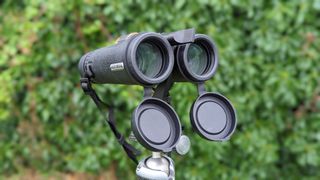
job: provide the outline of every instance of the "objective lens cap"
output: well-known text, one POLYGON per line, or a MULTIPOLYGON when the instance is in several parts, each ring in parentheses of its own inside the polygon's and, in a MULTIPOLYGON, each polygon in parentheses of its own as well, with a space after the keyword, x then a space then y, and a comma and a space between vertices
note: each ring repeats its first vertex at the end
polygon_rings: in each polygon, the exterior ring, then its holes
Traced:
POLYGON ((146 148, 152 151, 157 151, 170 152, 176 145, 181 135, 181 127, 179 119, 176 113, 170 105, 163 101, 159 99, 155 98, 148 98, 144 99, 134 111, 131 123, 132 129, 135 136, 141 145, 142 144, 146 148))
POLYGON ((191 123, 193 128, 198 134, 206 139, 213 141, 224 141, 228 140, 233 133, 236 127, 236 115, 235 110, 232 105, 227 98, 219 94, 215 93, 205 93, 200 95, 193 104, 190 113, 190 117, 191 123))

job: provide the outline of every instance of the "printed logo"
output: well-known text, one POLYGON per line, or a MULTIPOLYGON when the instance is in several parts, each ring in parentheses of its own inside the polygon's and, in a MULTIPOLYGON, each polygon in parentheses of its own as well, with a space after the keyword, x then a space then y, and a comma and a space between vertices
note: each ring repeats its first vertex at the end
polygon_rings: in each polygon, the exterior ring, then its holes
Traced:
POLYGON ((120 71, 124 70, 124 66, 123 62, 119 63, 115 63, 110 65, 111 72, 112 71, 120 71))

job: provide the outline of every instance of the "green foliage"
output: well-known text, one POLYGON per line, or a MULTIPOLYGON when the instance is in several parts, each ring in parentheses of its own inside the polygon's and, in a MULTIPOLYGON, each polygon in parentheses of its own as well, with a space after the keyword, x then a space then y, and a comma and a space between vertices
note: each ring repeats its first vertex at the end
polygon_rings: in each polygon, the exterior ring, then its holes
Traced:
MULTIPOLYGON (((80 89, 77 65, 80 56, 90 50, 110 44, 120 35, 132 32, 146 31, 167 32, 193 27, 200 33, 208 34, 216 41, 220 57, 220 65, 214 78, 206 83, 207 90, 220 92, 230 98, 237 110, 238 120, 238 128, 229 142, 219 143, 205 141, 192 132, 188 116, 190 107, 196 96, 196 88, 190 84, 176 84, 172 91, 173 104, 186 128, 186 133, 191 138, 192 146, 191 151, 184 157, 175 156, 177 179, 210 179, 214 177, 222 179, 290 178, 320 176, 320 89, 319 85, 320 65, 320 0, 303 1, 295 0, 283 2, 276 0, 265 1, 259 0, 193 0, 162 1, 124 0, 114 1, 92 0, 76 1, 62 0, 48 1, 36 0, 22 1, 0 1, 0 169, 0 173, 13 174, 27 168, 35 169, 41 172, 87 172, 98 173, 106 170, 112 163, 116 163, 118 176, 123 179, 133 178, 135 167, 124 154, 93 103, 80 89)), ((135 86, 109 85, 97 86, 104 99, 113 103, 117 109, 117 119, 122 131, 129 135, 131 113, 142 98, 142 88, 135 86)))

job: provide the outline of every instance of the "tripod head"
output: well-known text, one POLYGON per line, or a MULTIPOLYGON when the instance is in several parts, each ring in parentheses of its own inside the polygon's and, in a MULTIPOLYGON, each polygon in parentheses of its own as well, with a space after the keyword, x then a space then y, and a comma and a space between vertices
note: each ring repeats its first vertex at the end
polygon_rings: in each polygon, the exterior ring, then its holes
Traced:
MULTIPOLYGON (((138 165, 136 171, 137 176, 139 180, 151 179, 154 180, 174 180, 175 178, 175 174, 174 163, 172 159, 168 156, 163 154, 160 152, 152 152, 152 155, 148 157, 141 160, 138 165)), ((190 142, 189 138, 185 135, 182 135, 180 138, 178 143, 175 149, 176 152, 181 155, 185 155, 189 150, 190 148, 190 142)))
POLYGON ((150 180, 174 180, 175 178, 174 162, 171 158, 165 155, 161 154, 161 152, 152 152, 152 155, 146 158, 141 160, 138 165, 136 171, 137 176, 139 180, 150 180))

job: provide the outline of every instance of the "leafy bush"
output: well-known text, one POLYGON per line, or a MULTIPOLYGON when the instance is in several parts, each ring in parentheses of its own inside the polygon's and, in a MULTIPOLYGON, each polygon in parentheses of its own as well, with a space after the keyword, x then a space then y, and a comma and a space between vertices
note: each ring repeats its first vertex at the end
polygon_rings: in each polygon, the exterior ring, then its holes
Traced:
MULTIPOLYGON (((171 92, 174 106, 192 142, 191 151, 184 157, 175 156, 177 179, 211 179, 215 177, 222 179, 290 178, 320 176, 320 88, 319 83, 320 61, 319 57, 320 45, 320 0, 300 1, 296 0, 283 2, 276 0, 269 1, 203 0, 152 1, 132 0, 110 1, 96 0, 74 1, 63 0, 51 1, 34 0, 24 1, 0 1, 0 72, 0 172, 9 175, 27 169, 35 169, 40 172, 84 172, 97 173, 105 171, 112 164, 116 165, 118 178, 134 177, 135 166, 126 157, 91 100, 86 97, 79 86, 78 61, 82 54, 93 49, 111 44, 118 36, 131 32, 149 31, 168 32, 193 27, 200 33, 208 34, 217 42, 220 58, 220 65, 214 78, 206 83, 207 90, 220 92, 230 98, 237 110, 238 124, 236 132, 229 142, 217 143, 205 141, 192 132, 188 114, 191 104, 196 97, 196 86, 187 83, 175 85, 171 92)), ((96 86, 105 100, 113 103, 117 109, 117 120, 122 132, 129 134, 131 113, 142 98, 142 88, 137 86, 107 85, 96 86)))

